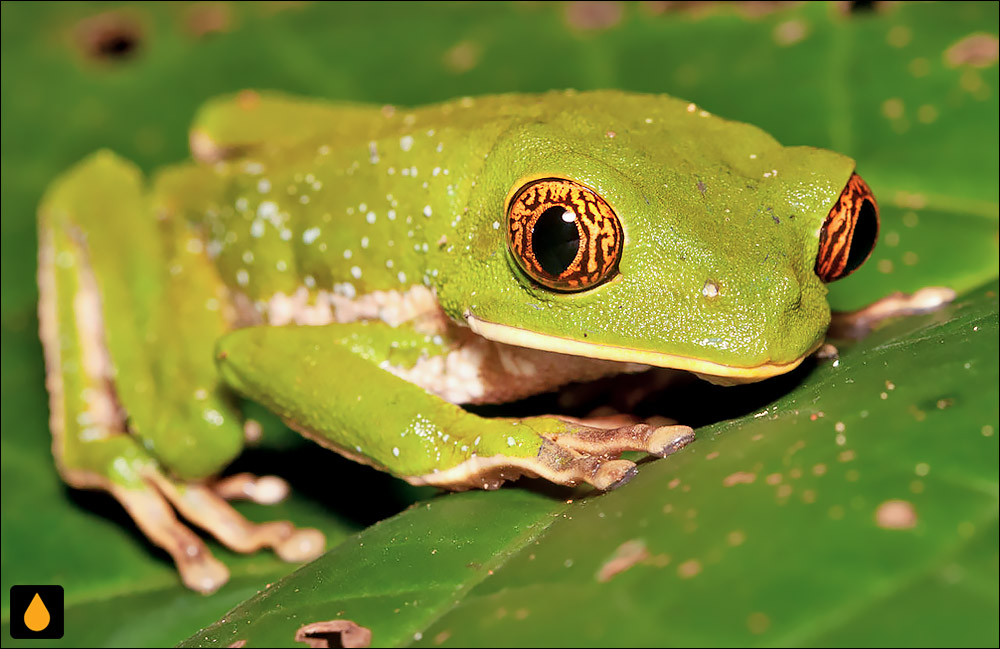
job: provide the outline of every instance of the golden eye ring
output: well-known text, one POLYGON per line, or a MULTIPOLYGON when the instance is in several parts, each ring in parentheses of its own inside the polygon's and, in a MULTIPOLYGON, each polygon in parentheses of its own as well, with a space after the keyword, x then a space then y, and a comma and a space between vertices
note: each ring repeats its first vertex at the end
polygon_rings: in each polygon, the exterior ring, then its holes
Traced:
POLYGON ((603 283, 616 274, 624 242, 623 230, 617 216, 607 202, 591 189, 575 181, 558 178, 545 178, 528 182, 516 192, 507 209, 507 234, 508 248, 518 266, 534 281, 547 288, 564 292, 582 291, 603 283))

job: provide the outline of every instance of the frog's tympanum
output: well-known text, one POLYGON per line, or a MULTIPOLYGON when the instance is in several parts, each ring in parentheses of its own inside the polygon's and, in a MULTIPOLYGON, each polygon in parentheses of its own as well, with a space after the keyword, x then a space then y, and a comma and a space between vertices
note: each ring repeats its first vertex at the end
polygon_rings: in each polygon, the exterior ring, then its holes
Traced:
POLYGON ((323 550, 322 534, 283 522, 251 524, 224 501, 235 490, 265 502, 279 494, 281 483, 250 478, 212 479, 241 451, 245 434, 233 393, 259 401, 304 435, 339 453, 421 485, 491 489, 522 475, 609 490, 627 481, 637 469, 622 451, 667 455, 693 439, 691 428, 556 417, 483 418, 458 405, 506 402, 578 381, 654 366, 681 369, 722 384, 755 381, 790 371, 821 345, 830 320, 825 283, 847 275, 869 256, 878 232, 877 204, 851 158, 811 147, 784 147, 758 128, 718 118, 674 97, 601 91, 468 98, 414 110, 325 103, 250 92, 211 102, 201 111, 190 134, 194 162, 165 169, 147 181, 135 166, 106 151, 95 153, 53 184, 40 208, 40 312, 56 459, 69 485, 107 490, 122 503, 145 534, 172 555, 187 586, 207 593, 225 583, 227 572, 175 512, 240 552, 270 547, 289 560, 308 559, 323 550))

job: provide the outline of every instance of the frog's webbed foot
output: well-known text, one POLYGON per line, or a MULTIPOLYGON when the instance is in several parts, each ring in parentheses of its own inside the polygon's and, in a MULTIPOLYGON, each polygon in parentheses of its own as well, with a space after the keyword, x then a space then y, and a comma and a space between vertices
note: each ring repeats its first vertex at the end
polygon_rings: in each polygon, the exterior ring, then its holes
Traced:
MULTIPOLYGON (((487 457, 475 456, 450 469, 407 479, 414 484, 427 484, 454 489, 473 488, 496 489, 504 482, 521 476, 540 477, 555 483, 571 486, 587 483, 601 490, 614 489, 628 482, 638 472, 635 463, 619 457, 625 451, 639 451, 662 457, 672 454, 694 439, 693 430, 687 426, 670 425, 657 427, 644 423, 631 423, 615 428, 592 427, 574 423, 566 432, 538 433, 542 440, 537 455, 530 457, 496 455, 487 457)), ((530 428, 531 420, 524 422, 530 428)))
POLYGON ((955 299, 955 291, 946 287, 925 287, 911 294, 897 292, 887 296, 859 310, 848 312, 832 312, 828 336, 832 338, 847 339, 859 339, 865 337, 876 325, 888 318, 914 315, 935 311, 955 299))

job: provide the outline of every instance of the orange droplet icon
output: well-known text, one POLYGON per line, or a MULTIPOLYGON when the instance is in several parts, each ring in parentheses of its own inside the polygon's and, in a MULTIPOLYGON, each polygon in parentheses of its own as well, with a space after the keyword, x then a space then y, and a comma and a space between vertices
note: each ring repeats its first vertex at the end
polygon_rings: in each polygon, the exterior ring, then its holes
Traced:
POLYGON ((24 622, 28 629, 35 632, 39 632, 45 629, 50 623, 50 614, 43 602, 38 593, 36 593, 26 610, 24 616, 24 622))

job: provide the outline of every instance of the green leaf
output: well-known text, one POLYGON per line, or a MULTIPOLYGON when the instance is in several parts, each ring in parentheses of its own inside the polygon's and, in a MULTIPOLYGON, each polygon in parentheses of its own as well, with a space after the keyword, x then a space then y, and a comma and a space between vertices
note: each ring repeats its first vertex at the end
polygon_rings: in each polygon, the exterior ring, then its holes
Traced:
MULTIPOLYGON (((513 3, 220 4, 2 3, 0 256, 2 371, 2 632, 8 645, 10 584, 59 583, 67 589, 67 645, 130 645, 175 643, 290 570, 270 556, 237 557, 212 547, 233 570, 233 583, 208 599, 182 590, 167 559, 150 547, 109 497, 68 490, 52 466, 35 303, 35 208, 50 179, 97 148, 110 147, 149 170, 186 157, 186 124, 206 98, 244 88, 272 88, 321 97, 415 105, 467 94, 609 87, 683 96, 720 115, 757 124, 785 143, 829 147, 851 155, 880 200, 882 240, 869 264, 830 288, 832 306, 854 309, 890 292, 937 284, 968 291, 998 276, 998 68, 988 49, 959 64, 950 48, 976 34, 996 37, 997 3, 900 3, 848 14, 840 3, 808 3, 755 16, 756 3, 662 10, 659 5, 513 3)), ((996 438, 958 436, 969 423, 996 428, 996 351, 949 379, 935 370, 958 362, 977 338, 934 346, 903 334, 928 335, 925 319, 885 330, 844 355, 839 373, 904 347, 920 354, 925 366, 900 361, 892 390, 840 383, 830 366, 745 388, 685 387, 642 405, 643 414, 675 414, 686 423, 711 423, 775 401, 781 413, 700 430, 701 441, 668 462, 649 463, 628 488, 566 507, 563 497, 524 489, 447 496, 362 533, 371 535, 421 514, 428 531, 435 513, 454 506, 469 544, 457 549, 445 543, 411 574, 412 595, 385 594, 411 603, 374 626, 376 644, 407 642, 420 629, 424 640, 496 644, 523 630, 531 643, 680 643, 694 636, 674 634, 678 618, 713 633, 707 642, 849 644, 930 643, 950 630, 953 643, 996 643, 996 438), (789 456, 791 420, 802 434, 843 421, 859 479, 848 481, 849 462, 829 461, 825 476, 791 478, 790 470, 819 450, 817 442, 789 456), (709 540, 699 553, 684 540, 726 520, 744 521, 740 502, 758 507, 763 523, 736 548, 709 540), (896 532, 862 527, 883 497, 909 500, 919 516, 916 529, 896 532), (732 486, 707 504, 696 501, 716 486, 726 461, 758 473, 755 483, 732 486), (832 608, 836 588, 861 574, 869 598, 848 611, 832 608), (592 577, 617 552, 626 558, 644 549, 651 557, 604 583, 592 577), (477 553, 503 567, 493 578, 472 567, 445 572, 443 562, 477 553), (904 468, 926 491, 886 495, 904 468), (841 539, 842 552, 792 553, 827 537, 841 539), (783 601, 779 610, 738 608, 763 592, 783 601), (920 457, 927 422, 937 422, 934 456, 920 457), (690 558, 701 561, 702 573, 683 581, 676 570, 690 558), (916 541, 887 553, 871 534, 916 541), (792 398, 804 412, 825 411, 814 423, 786 414, 792 398), (677 584, 702 592, 698 606, 673 594, 677 584), (916 398, 942 386, 946 408, 916 398), (687 498, 670 514, 661 513, 670 495, 687 498), (536 534, 551 553, 529 558, 536 534), (801 503, 807 479, 814 481, 815 503, 801 503), (821 517, 838 503, 845 510, 839 523, 821 517), (602 520, 590 538, 572 526, 602 520), (530 599, 551 581, 561 594, 530 599), (787 484, 795 490, 778 510, 777 492, 787 484), (993 507, 990 520, 975 517, 981 506, 993 507), (762 566, 740 563, 740 551, 755 558, 762 566), (647 512, 651 490, 664 499, 647 512), (782 483, 768 486, 766 475, 782 473, 782 483), (917 463, 930 466, 927 476, 915 476, 917 463), (839 480, 841 500, 825 487, 839 480), (444 597, 458 587, 459 606, 444 597), (853 446, 856 435, 878 446, 853 446), (502 600, 508 592, 532 605, 502 600), (917 423, 910 405, 927 415, 917 423), (975 616, 993 606, 993 618, 975 616)), ((251 518, 285 517, 326 530, 332 544, 428 495, 313 448, 277 428, 237 468, 294 477, 295 497, 279 509, 243 507, 251 518)), ((327 582, 311 601, 344 597, 343 582, 327 582)), ((278 612, 268 616, 275 638, 288 638, 278 612)), ((980 305, 995 342, 996 310, 980 305)), ((357 579, 358 606, 376 607, 357 579)), ((351 540, 320 561, 357 551, 351 540)), ((334 562, 329 569, 346 576, 349 565, 334 562)))

